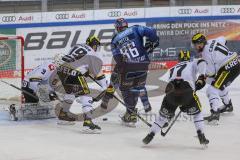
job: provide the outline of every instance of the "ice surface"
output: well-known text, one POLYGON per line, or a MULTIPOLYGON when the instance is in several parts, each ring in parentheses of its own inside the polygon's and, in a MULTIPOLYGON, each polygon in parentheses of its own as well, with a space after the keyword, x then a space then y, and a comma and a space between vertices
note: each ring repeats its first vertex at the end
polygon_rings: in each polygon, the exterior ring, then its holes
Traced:
MULTIPOLYGON (((142 140, 148 132, 148 127, 139 121, 136 128, 128 128, 120 124, 119 115, 124 112, 124 108, 121 104, 112 112, 94 121, 102 127, 102 134, 88 135, 79 133, 83 125, 80 122, 72 126, 60 126, 56 124, 56 119, 28 121, 13 122, 8 120, 8 114, 4 111, 0 111, 0 160, 87 160, 193 160, 206 160, 210 159, 225 160, 239 160, 240 154, 240 105, 240 78, 237 79, 230 88, 230 93, 234 107, 234 113, 223 115, 220 120, 220 125, 216 126, 212 126, 206 125, 205 133, 210 142, 208 149, 202 150, 196 137, 196 132, 193 123, 183 117, 180 118, 166 137, 161 137, 161 135, 156 135, 154 140, 150 144, 146 146, 142 144, 142 140), (107 116, 107 121, 101 120, 107 116)), ((208 102, 204 90, 197 92, 203 105, 204 114, 208 114, 209 110, 208 102)), ((162 102, 162 96, 158 97, 150 98, 154 111, 156 114, 162 102)), ((73 108, 77 113, 80 108, 75 104, 73 108)), ((142 108, 139 102, 137 107, 142 108)), ((155 88, 152 86, 147 89, 155 88)))
MULTIPOLYGON (((21 93, 19 90, 17 90, 14 88, 2 82, 0 82, 0 99, 12 99, 17 100, 17 97, 20 97, 21 93)), ((16 86, 16 87, 20 87, 21 89, 20 85, 21 87, 21 79, 19 78, 12 79, 8 78, 4 79, 0 79, 2 80, 12 84, 16 86)))

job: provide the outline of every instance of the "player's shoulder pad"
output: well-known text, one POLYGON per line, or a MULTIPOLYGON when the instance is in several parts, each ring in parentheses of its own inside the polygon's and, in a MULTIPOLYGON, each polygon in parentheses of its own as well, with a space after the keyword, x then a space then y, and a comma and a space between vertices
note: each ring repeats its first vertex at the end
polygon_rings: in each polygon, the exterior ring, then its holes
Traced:
POLYGON ((197 65, 198 65, 203 62, 205 63, 207 62, 203 59, 197 59, 197 65))
POLYGON ((140 25, 134 25, 131 27, 140 27, 140 25))
POLYGON ((111 42, 112 44, 114 40, 117 35, 118 34, 114 34, 111 40, 111 42))
POLYGON ((221 44, 224 45, 226 44, 226 40, 224 36, 221 36, 217 38, 216 41, 221 44))

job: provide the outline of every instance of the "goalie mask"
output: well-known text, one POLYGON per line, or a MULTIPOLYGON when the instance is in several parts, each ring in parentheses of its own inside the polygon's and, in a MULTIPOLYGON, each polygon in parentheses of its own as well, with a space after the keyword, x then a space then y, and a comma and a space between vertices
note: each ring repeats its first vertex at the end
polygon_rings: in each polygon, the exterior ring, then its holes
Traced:
POLYGON ((91 36, 87 38, 86 43, 88 45, 95 51, 97 51, 98 47, 99 45, 100 47, 100 41, 98 37, 94 36, 91 36))

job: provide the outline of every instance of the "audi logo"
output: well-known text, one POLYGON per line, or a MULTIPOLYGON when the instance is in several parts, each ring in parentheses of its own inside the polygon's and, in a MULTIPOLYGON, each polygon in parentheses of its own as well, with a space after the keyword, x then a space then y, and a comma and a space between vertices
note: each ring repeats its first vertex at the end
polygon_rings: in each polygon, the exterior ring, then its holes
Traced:
POLYGON ((3 16, 2 19, 3 22, 15 22, 16 21, 16 17, 14 16, 3 16))
POLYGON ((111 17, 120 17, 121 16, 121 12, 119 11, 110 11, 112 12, 108 12, 108 16, 111 17))
POLYGON ((192 9, 179 9, 178 12, 180 14, 191 14, 192 13, 192 9))
POLYGON ((221 13, 235 13, 235 8, 221 8, 221 13))
POLYGON ((56 14, 55 18, 58 20, 62 20, 69 19, 69 14, 56 14))

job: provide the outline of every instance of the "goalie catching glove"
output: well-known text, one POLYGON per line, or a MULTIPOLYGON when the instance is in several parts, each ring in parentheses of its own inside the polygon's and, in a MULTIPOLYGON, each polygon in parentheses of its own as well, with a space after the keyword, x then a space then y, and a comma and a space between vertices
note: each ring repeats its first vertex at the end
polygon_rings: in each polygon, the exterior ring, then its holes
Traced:
POLYGON ((195 84, 195 89, 196 91, 202 89, 206 84, 206 76, 204 75, 200 75, 196 81, 195 84))

